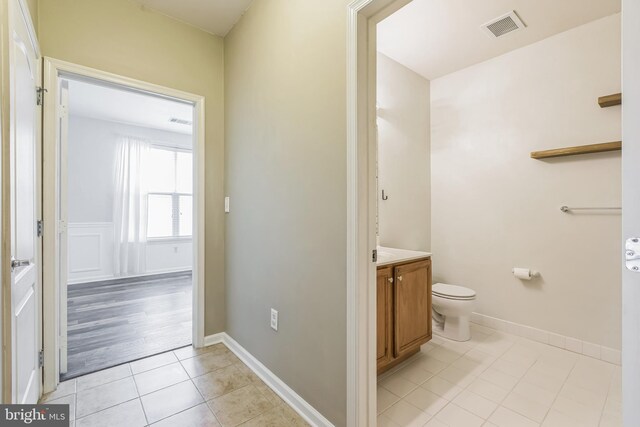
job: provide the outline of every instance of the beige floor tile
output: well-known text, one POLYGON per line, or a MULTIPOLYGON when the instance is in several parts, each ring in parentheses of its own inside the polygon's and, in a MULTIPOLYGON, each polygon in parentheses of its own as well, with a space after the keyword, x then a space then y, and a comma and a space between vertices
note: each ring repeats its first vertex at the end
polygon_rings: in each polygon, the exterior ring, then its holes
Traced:
POLYGON ((108 383, 86 390, 78 392, 76 404, 76 417, 81 418, 91 414, 108 408, 138 397, 138 395, 134 381, 132 377, 129 377, 108 383))
POLYGON ((468 390, 479 395, 496 403, 501 403, 506 397, 509 393, 509 390, 504 389, 482 378, 478 378, 471 383, 467 389, 468 390))
POLYGON ((550 408, 551 405, 545 405, 526 397, 520 395, 516 393, 510 393, 502 403, 503 406, 538 423, 542 422, 550 408))
POLYGON ((508 360, 503 357, 501 357, 492 364, 491 367, 507 374, 513 377, 522 378, 526 373, 529 369, 533 363, 524 362, 518 361, 508 360))
POLYGON ((426 357, 433 358, 438 360, 446 364, 451 364, 456 360, 461 357, 461 354, 450 349, 442 347, 437 347, 439 348, 435 348, 428 353, 426 357))
POLYGON ((378 414, 380 414, 401 399, 400 397, 383 388, 378 385, 377 392, 377 410, 378 414))
POLYGON ((219 343, 213 345, 201 348, 194 348, 193 346, 189 346, 174 350, 173 352, 176 357, 180 360, 187 359, 199 355, 207 353, 211 353, 220 352, 224 353, 229 351, 223 344, 219 343))
POLYGON ((433 376, 434 374, 424 369, 418 364, 417 365, 415 362, 399 370, 396 374, 405 379, 417 385, 419 385, 423 383, 433 376))
POLYGON ((310 427, 310 425, 296 412, 287 404, 282 400, 278 405, 284 416, 292 427, 310 427))
POLYGON ((110 368, 77 378, 77 392, 79 392, 111 382, 125 378, 132 375, 132 373, 129 364, 125 364, 110 368))
POLYGON ((173 363, 177 362, 178 360, 174 353, 170 351, 153 356, 138 360, 130 363, 130 367, 134 375, 143 372, 147 371, 163 366, 173 363))
POLYGON ((403 397, 419 386, 401 376, 397 372, 389 377, 380 382, 379 385, 383 387, 398 396, 403 397))
POLYGON ((515 386, 518 383, 519 379, 496 369, 492 367, 490 367, 482 373, 479 377, 493 384, 498 386, 503 389, 511 391, 515 386))
POLYGON ((450 427, 446 424, 445 424, 434 417, 425 424, 424 427, 450 427))
POLYGON ((142 404, 149 423, 153 423, 182 411, 198 405, 204 401, 202 397, 191 381, 184 381, 184 382, 159 390, 141 397, 142 404))
POLYGON ((76 379, 67 381, 61 382, 56 389, 56 390, 43 396, 40 402, 47 402, 53 400, 76 393, 76 379))
POLYGON ((447 405, 449 401, 428 390, 419 387, 407 395, 404 400, 423 411, 434 415, 447 405))
POLYGON ((253 383, 253 384, 271 403, 275 404, 279 404, 281 403, 286 404, 272 389, 263 382, 253 383))
POLYGON ((503 407, 498 407, 491 416, 488 421, 494 424, 499 427, 535 427, 539 426, 539 424, 515 412, 503 407))
POLYGON ((462 388, 466 387, 474 381, 478 377, 470 373, 454 367, 455 366, 451 365, 440 372, 437 376, 446 380, 462 388))
POLYGON ((561 396, 558 396, 554 402, 552 408, 570 418, 582 423, 584 427, 593 426, 597 426, 601 415, 600 411, 561 396))
POLYGON ((422 369, 427 371, 435 375, 448 366, 448 364, 430 356, 429 354, 418 359, 411 364, 418 366, 422 369))
POLYGON ((384 415, 397 424, 403 427, 422 427, 432 416, 411 405, 403 400, 401 400, 392 406, 383 413, 384 415))
POLYGON ((180 362, 191 378, 194 378, 205 374, 231 365, 236 362, 237 358, 229 353, 215 351, 202 354, 191 358, 185 359, 180 362))
POLYGON ((438 395, 448 400, 452 400, 464 389, 452 383, 437 376, 435 376, 423 384, 422 383, 421 387, 438 395))
POLYGON ((223 427, 228 427, 238 425, 251 419, 265 412, 275 406, 253 385, 248 385, 244 387, 224 395, 208 401, 208 404, 223 427))
POLYGON ((76 427, 112 427, 116 426, 141 427, 148 425, 139 399, 134 399, 95 413, 79 419, 76 422, 76 427))
POLYGON ((220 427, 219 423, 206 403, 203 403, 164 419, 151 425, 154 427, 220 427))
POLYGON ((243 427, 283 427, 289 425, 287 420, 278 406, 273 408, 240 425, 243 427))
POLYGON ((467 354, 454 362, 451 367, 465 372, 474 376, 480 375, 488 366, 488 365, 474 359, 467 354))
POLYGON ((552 375, 542 372, 535 370, 532 367, 525 375, 522 380, 557 394, 560 390, 564 384, 565 378, 552 375))
POLYGON ((565 383, 558 395, 570 399, 587 406, 594 408, 603 409, 607 396, 608 390, 593 391, 577 386, 573 384, 565 383))
POLYGON ((235 366, 242 374, 246 376, 249 381, 250 382, 256 384, 261 384, 263 383, 261 379, 248 367, 243 363, 241 361, 240 363, 236 363, 232 366, 235 366))
POLYGON ((514 393, 545 406, 550 407, 557 395, 557 393, 552 392, 543 388, 527 382, 528 381, 522 381, 516 385, 512 391, 514 393))
POLYGON ((134 379, 136 383, 139 395, 145 395, 150 393, 175 384, 188 380, 189 377, 179 362, 175 362, 175 363, 163 366, 134 375, 134 379))
POLYGON ((468 390, 464 390, 454 399, 453 403, 466 410, 484 419, 488 419, 495 409, 497 408, 498 404, 490 400, 468 390))
POLYGON ((46 402, 48 404, 64 404, 69 405, 69 418, 71 421, 76 419, 76 401, 77 397, 74 393, 66 396, 51 400, 46 402))
POLYGON ((542 425, 544 427, 582 427, 581 422, 575 420, 553 409, 551 409, 547 415, 542 425))
POLYGON ((484 423, 484 419, 481 418, 454 404, 450 403, 436 415, 436 419, 451 427, 479 427, 484 423))
POLYGON ((234 365, 231 365, 226 367, 195 378, 192 380, 206 401, 233 391, 250 384, 249 378, 234 365))
POLYGON ((388 417, 387 415, 381 414, 377 416, 377 423, 376 427, 400 427, 400 425, 395 422, 388 417))

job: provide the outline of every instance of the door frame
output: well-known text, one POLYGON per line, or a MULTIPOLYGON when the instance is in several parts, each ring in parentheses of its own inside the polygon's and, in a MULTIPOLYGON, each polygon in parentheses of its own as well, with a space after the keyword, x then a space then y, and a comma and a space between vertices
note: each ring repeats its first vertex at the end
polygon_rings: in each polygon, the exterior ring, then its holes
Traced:
MULTIPOLYGON (((13 392, 12 327, 12 316, 11 271, 9 267, 11 260, 11 216, 9 210, 11 206, 10 152, 11 130, 11 115, 10 94, 11 90, 10 69, 11 56, 9 46, 10 29, 8 24, 11 16, 11 7, 18 7, 26 23, 28 31, 36 52, 37 60, 41 61, 41 54, 38 40, 29 9, 24 0, 2 0, 0 4, 0 43, 0 73, 1 77, 0 90, 1 97, 0 114, 0 139, 1 143, 0 158, 0 187, 1 191, 0 204, 1 239, 0 250, 0 318, 2 350, 0 352, 0 403, 12 403, 13 392)), ((42 240, 38 238, 36 244, 35 264, 38 271, 37 284, 39 292, 37 309, 41 314, 42 300, 42 240)), ((36 181, 40 180, 42 171, 40 159, 41 153, 41 114, 36 123, 36 181)), ((41 194, 36 194, 36 220, 40 220, 42 216, 41 194)), ((42 347, 42 329, 41 322, 37 322, 38 334, 35 338, 40 349, 42 347)), ((41 68, 39 66, 37 80, 39 83, 42 77, 41 68)), ((42 193, 42 188, 38 184, 36 191, 42 193)), ((42 369, 40 369, 40 381, 42 378, 42 369)), ((42 321, 42 314, 38 319, 42 321)))
POLYGON ((412 0, 356 0, 348 5, 347 28, 347 426, 368 426, 376 424, 376 292, 376 265, 372 258, 372 251, 376 249, 376 155, 376 24, 410 2, 412 0))
POLYGON ((59 383, 59 315, 59 298, 60 294, 59 271, 59 255, 57 248, 59 243, 57 210, 59 198, 57 179, 59 172, 57 161, 60 147, 57 132, 58 81, 61 74, 74 75, 125 87, 190 103, 194 106, 193 146, 194 162, 194 189, 193 256, 192 344, 197 348, 204 346, 204 313, 205 219, 205 100, 204 96, 194 94, 59 60, 44 57, 44 87, 47 91, 44 102, 43 141, 43 199, 44 221, 43 264, 44 374, 44 392, 52 392, 59 383))

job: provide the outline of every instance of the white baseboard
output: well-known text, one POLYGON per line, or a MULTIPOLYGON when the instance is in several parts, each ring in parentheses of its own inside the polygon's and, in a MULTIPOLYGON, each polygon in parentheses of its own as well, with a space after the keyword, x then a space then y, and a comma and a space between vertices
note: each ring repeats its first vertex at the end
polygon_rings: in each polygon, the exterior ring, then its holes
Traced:
POLYGON ((269 387, 293 409, 307 422, 315 427, 334 427, 332 423, 328 420, 319 412, 265 366, 232 338, 227 334, 223 332, 205 337, 204 342, 206 346, 222 342, 269 387))
POLYGON ((203 341, 204 347, 206 347, 215 344, 224 342, 224 337, 227 333, 216 333, 218 334, 209 335, 204 337, 204 343, 203 341))
POLYGON ((520 324, 489 316, 477 313, 472 313, 471 318, 472 322, 480 325, 526 338, 535 341, 547 344, 617 365, 621 365, 621 351, 619 350, 591 343, 574 338, 520 324))

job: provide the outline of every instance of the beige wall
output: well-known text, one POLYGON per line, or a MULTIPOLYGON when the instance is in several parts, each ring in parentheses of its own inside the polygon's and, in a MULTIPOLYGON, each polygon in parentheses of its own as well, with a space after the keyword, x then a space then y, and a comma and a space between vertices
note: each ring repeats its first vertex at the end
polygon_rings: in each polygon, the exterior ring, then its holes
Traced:
POLYGON ((477 291, 477 312, 619 349, 621 336, 621 273, 620 269, 621 219, 619 214, 566 214, 559 211, 559 206, 621 206, 621 153, 599 154, 542 161, 528 158, 531 151, 618 140, 621 136, 621 107, 602 109, 597 105, 597 97, 621 90, 620 15, 614 15, 577 28, 499 57, 432 81, 432 244, 435 280, 467 286, 477 291), (513 266, 532 268, 541 272, 541 279, 522 283, 510 273, 513 266))
POLYGON ((378 53, 377 62, 378 148, 378 218, 379 241, 382 246, 427 251, 431 249, 430 234, 431 213, 430 198, 430 106, 429 81, 385 55, 378 53), (381 189, 384 189, 388 200, 381 200, 381 189))
POLYGON ((223 187, 224 171, 224 124, 223 43, 222 39, 156 13, 144 10, 129 0, 39 0, 39 37, 43 55, 138 79, 156 84, 206 96, 206 172, 205 176, 206 246, 206 292, 205 333, 211 334, 225 330, 224 245, 223 187))
POLYGON ((226 250, 228 333, 327 418, 340 427, 346 424, 346 71, 346 7, 350 0, 297 1, 285 0, 256 0, 225 40, 227 189, 231 199, 231 212, 227 218, 226 250), (279 310, 280 323, 278 333, 268 328, 271 307, 279 310))

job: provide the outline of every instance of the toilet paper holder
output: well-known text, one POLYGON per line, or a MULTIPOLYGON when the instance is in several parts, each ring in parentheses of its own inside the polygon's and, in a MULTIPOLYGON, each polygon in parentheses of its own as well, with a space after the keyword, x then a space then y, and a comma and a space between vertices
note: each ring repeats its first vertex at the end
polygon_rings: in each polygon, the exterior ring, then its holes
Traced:
POLYGON ((513 275, 517 278, 523 280, 530 280, 532 279, 540 276, 540 272, 525 268, 514 267, 512 270, 513 275))

